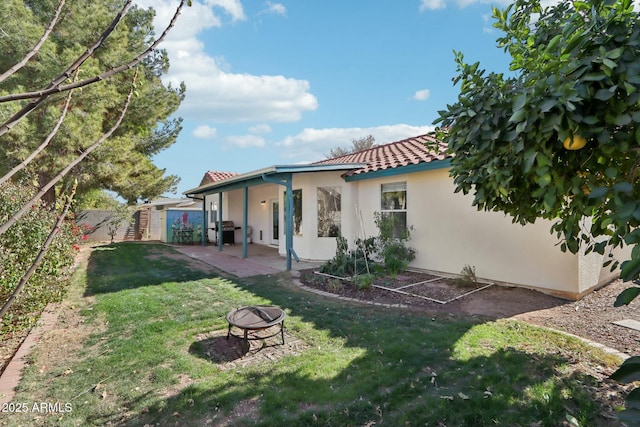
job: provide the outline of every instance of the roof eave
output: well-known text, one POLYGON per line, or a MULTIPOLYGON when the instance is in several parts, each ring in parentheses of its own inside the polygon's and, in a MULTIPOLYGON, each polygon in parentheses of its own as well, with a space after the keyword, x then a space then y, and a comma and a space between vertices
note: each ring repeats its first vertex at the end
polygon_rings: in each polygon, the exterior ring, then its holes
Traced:
POLYGON ((451 158, 450 157, 440 160, 434 160, 427 162, 422 162, 405 166, 400 166, 393 168, 387 168, 343 177, 347 182, 371 179, 405 174, 447 168, 451 166, 451 158))
POLYGON ((254 180, 264 175, 274 175, 284 173, 324 172, 329 171, 338 171, 358 169, 366 166, 366 163, 343 163, 339 164, 329 164, 315 165, 311 164, 297 165, 280 165, 272 166, 232 177, 204 185, 185 191, 183 195, 192 195, 201 194, 209 192, 215 192, 216 189, 226 187, 246 181, 254 180))

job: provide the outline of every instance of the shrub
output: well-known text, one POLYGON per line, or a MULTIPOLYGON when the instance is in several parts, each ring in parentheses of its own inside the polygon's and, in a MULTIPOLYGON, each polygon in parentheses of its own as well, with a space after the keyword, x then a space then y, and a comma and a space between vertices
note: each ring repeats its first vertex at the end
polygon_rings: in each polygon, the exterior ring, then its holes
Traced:
MULTIPOLYGON (((29 280, 21 293, 0 322, 0 337, 9 332, 31 327, 37 320, 42 309, 50 302, 60 301, 68 282, 68 272, 74 261, 79 248, 78 244, 82 236, 82 230, 77 227, 72 219, 65 222, 57 234, 41 264, 29 280)), ((55 223, 57 218, 56 210, 40 201, 0 237, 0 303, 4 304, 16 288, 21 278, 30 267, 55 223)), ((22 184, 5 183, 0 188, 0 222, 4 223, 28 201, 35 194, 34 189, 22 184)))
POLYGON ((477 282, 476 271, 475 266, 465 265, 461 271, 460 277, 454 278, 454 283, 460 286, 467 287, 472 287, 477 285, 478 281, 477 282))
POLYGON ((356 248, 352 250, 348 250, 348 242, 345 237, 337 236, 336 255, 330 260, 323 264, 320 268, 321 273, 329 274, 341 277, 349 277, 367 272, 367 266, 373 265, 373 260, 370 258, 372 253, 374 253, 374 238, 364 239, 366 240, 358 239, 356 242, 356 248))
POLYGON ((364 274, 357 277, 357 285, 359 290, 367 290, 371 288, 372 287, 375 276, 374 274, 364 274))
POLYGON ((327 288, 329 292, 335 293, 341 290, 343 287, 342 281, 338 279, 330 279, 327 283, 327 288))
POLYGON ((394 216, 384 216, 376 211, 374 215, 375 222, 379 230, 379 234, 376 240, 376 253, 379 258, 383 260, 387 272, 394 278, 400 273, 406 270, 409 264, 415 257, 415 249, 408 247, 406 243, 410 238, 413 227, 409 227, 403 230, 399 233, 394 232, 398 229, 394 216))

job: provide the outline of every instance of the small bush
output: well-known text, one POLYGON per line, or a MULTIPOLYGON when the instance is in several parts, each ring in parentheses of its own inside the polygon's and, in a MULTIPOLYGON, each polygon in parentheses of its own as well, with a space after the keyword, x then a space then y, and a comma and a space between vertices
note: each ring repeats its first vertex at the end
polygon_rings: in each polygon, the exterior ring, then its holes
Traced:
MULTIPOLYGON (((70 217, 63 225, 57 234, 40 266, 32 276, 10 309, 0 321, 0 338, 7 333, 29 328, 34 325, 46 304, 61 300, 66 288, 69 269, 73 265, 83 232, 70 217)), ((4 303, 9 299, 22 277, 31 266, 57 219, 58 211, 40 201, 1 236, 0 243, 0 302, 4 303)), ((0 223, 4 223, 28 201, 35 193, 34 189, 26 185, 6 183, 0 186, 0 223)))
POLYGON ((472 287, 476 286, 478 282, 476 275, 475 266, 465 265, 461 271, 460 277, 453 279, 454 283, 460 286, 467 287, 472 287))
POLYGON ((411 261, 415 258, 415 249, 408 247, 406 243, 410 239, 413 228, 410 227, 400 233, 396 233, 397 225, 393 216, 384 216, 377 211, 375 214, 375 221, 379 231, 379 235, 376 241, 376 252, 383 261, 386 269, 390 276, 394 278, 400 273, 406 270, 411 261))
POLYGON ((335 293, 339 291, 343 288, 343 284, 341 280, 337 279, 329 279, 327 283, 327 290, 330 292, 335 293))
POLYGON ((375 277, 375 275, 371 274, 364 274, 357 277, 357 285, 359 290, 367 290, 371 288, 373 284, 375 277))
POLYGON ((368 271, 368 267, 370 268, 374 263, 370 257, 373 252, 374 238, 364 239, 366 240, 359 239, 355 242, 357 246, 352 250, 348 250, 348 243, 346 238, 340 236, 337 237, 336 254, 333 258, 325 263, 320 267, 320 271, 323 273, 341 277, 351 277, 368 271))

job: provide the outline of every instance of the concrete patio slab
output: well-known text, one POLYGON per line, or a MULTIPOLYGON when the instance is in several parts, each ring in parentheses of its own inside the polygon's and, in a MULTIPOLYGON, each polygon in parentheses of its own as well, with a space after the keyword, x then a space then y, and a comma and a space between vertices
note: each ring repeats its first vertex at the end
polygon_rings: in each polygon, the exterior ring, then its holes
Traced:
MULTIPOLYGON (((221 252, 217 246, 211 245, 206 246, 195 244, 193 245, 170 245, 176 250, 188 256, 199 260, 238 277, 246 277, 260 275, 276 274, 280 272, 286 271, 286 257, 279 254, 277 248, 264 245, 249 244, 247 250, 247 258, 242 258, 242 245, 224 245, 221 252)), ((300 260, 299 263, 292 259, 292 270, 301 270, 320 267, 321 261, 300 260)))

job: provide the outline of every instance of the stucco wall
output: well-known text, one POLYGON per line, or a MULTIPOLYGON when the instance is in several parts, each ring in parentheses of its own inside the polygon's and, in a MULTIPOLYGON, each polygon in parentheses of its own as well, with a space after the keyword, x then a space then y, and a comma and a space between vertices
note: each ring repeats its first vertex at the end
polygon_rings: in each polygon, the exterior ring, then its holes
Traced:
MULTIPOLYGON (((343 234, 352 235, 353 231, 358 229, 358 224, 354 222, 355 218, 354 214, 357 186, 345 182, 341 177, 341 172, 316 172, 318 173, 300 174, 294 175, 292 186, 294 190, 302 189, 302 236, 294 236, 294 249, 300 258, 311 260, 326 260, 331 258, 335 255, 336 247, 336 237, 318 237, 318 187, 339 187, 341 191, 341 229, 343 234)), ((281 202, 284 207, 284 200, 281 194, 281 202)))
MULTIPOLYGON (((278 190, 282 191, 284 187, 274 184, 266 184, 249 187, 248 194, 248 216, 247 221, 248 227, 251 227, 251 241, 255 244, 263 244, 267 245, 271 244, 270 233, 270 200, 278 199, 278 190), (265 201, 264 205, 260 202, 265 201)), ((242 227, 243 223, 244 201, 244 188, 223 193, 222 202, 222 219, 233 221, 236 227, 242 227)), ((219 203, 218 193, 206 197, 206 202, 207 216, 209 223, 209 227, 213 227, 210 223, 211 217, 210 211, 212 202, 216 207, 219 203)), ((236 245, 242 242, 243 230, 235 230, 236 245)), ((208 230, 209 241, 212 242, 216 240, 213 230, 208 230)))
MULTIPOLYGON (((382 183, 407 181, 407 222, 414 227, 409 245, 417 249, 416 258, 412 264, 414 267, 459 275, 464 265, 475 266, 477 276, 496 281, 556 290, 562 293, 572 294, 578 292, 578 257, 561 251, 557 245, 557 240, 550 232, 551 222, 541 221, 523 227, 512 223, 510 218, 501 213, 491 212, 480 212, 471 206, 472 197, 453 192, 454 187, 446 169, 440 169, 384 179, 358 181, 360 189, 360 203, 365 213, 380 210, 380 187, 382 183)), ((373 219, 365 215, 367 232, 373 235, 377 233, 373 219)))
MULTIPOLYGON (((376 236, 378 232, 373 213, 381 210, 381 187, 383 183, 407 182, 407 222, 414 227, 409 245, 417 250, 412 267, 458 275, 466 265, 475 267, 477 276, 484 279, 542 289, 568 297, 576 297, 587 291, 616 277, 618 273, 602 267, 603 257, 596 254, 576 255, 562 252, 555 235, 550 232, 552 222, 543 220, 524 226, 512 223, 511 218, 501 213, 479 211, 471 205, 473 197, 454 192, 454 186, 446 168, 384 178, 345 182, 340 176, 340 172, 322 172, 293 175, 293 190, 302 189, 302 234, 293 237, 295 251, 301 259, 326 260, 335 256, 336 239, 332 237, 318 237, 318 212, 317 187, 341 187, 341 233, 352 244, 358 238, 376 236)), ((248 223, 253 229, 253 244, 270 244, 270 200, 278 199, 280 204, 280 229, 279 252, 285 255, 284 216, 284 187, 272 183, 248 188, 248 223)), ((237 226, 242 226, 244 189, 224 193, 222 215, 224 220, 233 220, 237 226)), ((211 201, 217 204, 219 198, 216 194, 207 197, 207 210, 211 201)), ((242 233, 239 229, 236 233, 236 243, 241 242, 242 233)), ((616 251, 624 260, 625 251, 616 251)))

